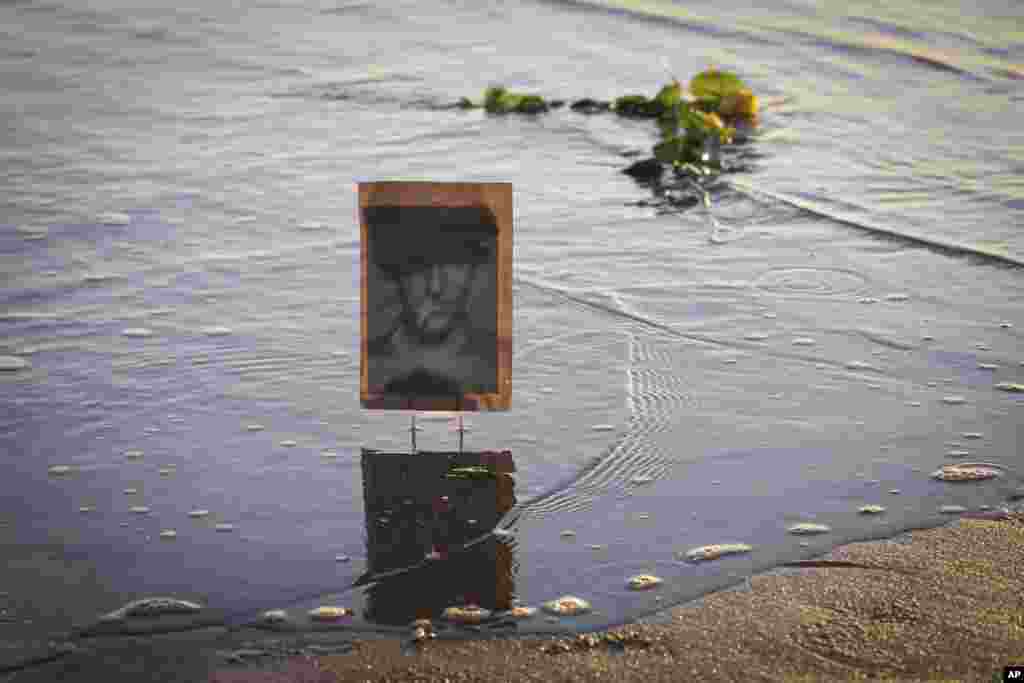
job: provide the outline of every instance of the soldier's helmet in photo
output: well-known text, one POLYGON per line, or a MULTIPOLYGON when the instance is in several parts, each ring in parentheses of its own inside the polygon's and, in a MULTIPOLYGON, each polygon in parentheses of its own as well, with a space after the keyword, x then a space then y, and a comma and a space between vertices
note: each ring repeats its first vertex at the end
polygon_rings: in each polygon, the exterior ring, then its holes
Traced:
POLYGON ((495 216, 491 210, 483 207, 381 206, 364 208, 369 238, 369 260, 392 277, 398 278, 437 265, 455 264, 478 265, 493 262, 496 243, 497 227, 495 216))

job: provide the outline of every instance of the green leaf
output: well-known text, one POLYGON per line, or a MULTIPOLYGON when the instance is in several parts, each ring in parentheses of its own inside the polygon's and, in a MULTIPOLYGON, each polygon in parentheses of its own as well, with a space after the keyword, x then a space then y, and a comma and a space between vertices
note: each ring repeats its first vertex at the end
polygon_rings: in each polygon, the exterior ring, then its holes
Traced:
POLYGON ((668 110, 680 102, 682 98, 682 89, 681 85, 677 80, 661 88, 654 99, 663 109, 668 110))
POLYGON ((741 79, 733 73, 722 71, 715 69, 711 69, 694 76, 689 85, 690 92, 697 97, 715 97, 719 98, 748 89, 741 79))

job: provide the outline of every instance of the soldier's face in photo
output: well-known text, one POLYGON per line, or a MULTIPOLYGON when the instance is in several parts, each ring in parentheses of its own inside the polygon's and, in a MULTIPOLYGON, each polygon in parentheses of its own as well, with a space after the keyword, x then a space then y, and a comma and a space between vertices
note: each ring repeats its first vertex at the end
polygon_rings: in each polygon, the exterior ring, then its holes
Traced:
POLYGON ((472 283, 476 268, 472 263, 436 263, 401 275, 399 280, 400 294, 405 315, 406 333, 424 345, 436 345, 444 343, 454 331, 467 322, 467 307, 472 287, 472 283))

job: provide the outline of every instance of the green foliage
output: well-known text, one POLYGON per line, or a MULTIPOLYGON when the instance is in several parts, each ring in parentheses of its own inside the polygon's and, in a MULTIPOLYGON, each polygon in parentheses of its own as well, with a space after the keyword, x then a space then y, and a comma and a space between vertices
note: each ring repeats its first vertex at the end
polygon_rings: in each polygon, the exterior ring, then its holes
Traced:
POLYGON ((617 98, 614 102, 612 108, 616 113, 622 116, 645 118, 655 118, 662 114, 667 109, 664 105, 656 99, 651 100, 642 95, 627 95, 617 98))
POLYGON ((484 109, 490 113, 519 113, 534 114, 548 111, 549 105, 542 97, 535 95, 512 93, 508 91, 503 87, 496 86, 486 89, 484 97, 484 109))
POLYGON ((734 74, 716 69, 710 69, 694 76, 690 81, 689 90, 696 97, 708 97, 720 99, 724 96, 737 93, 744 90, 749 90, 742 80, 734 74))

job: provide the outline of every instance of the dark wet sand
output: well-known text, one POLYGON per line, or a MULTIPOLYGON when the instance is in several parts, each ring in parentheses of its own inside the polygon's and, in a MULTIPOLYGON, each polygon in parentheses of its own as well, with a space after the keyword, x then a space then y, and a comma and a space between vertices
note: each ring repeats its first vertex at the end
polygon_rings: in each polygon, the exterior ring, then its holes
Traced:
POLYGON ((891 541, 856 543, 837 548, 823 559, 872 566, 784 569, 753 577, 748 589, 717 592, 697 602, 667 610, 654 619, 587 636, 557 640, 524 638, 483 641, 429 641, 415 648, 396 639, 358 642, 350 654, 294 660, 281 671, 221 668, 210 680, 222 682, 384 681, 546 681, 765 681, 932 680, 989 681, 1009 663, 1024 663, 1024 513, 1014 512, 997 519, 964 518, 949 526, 911 532, 891 541), (608 645, 609 637, 621 636, 622 644, 608 645))

